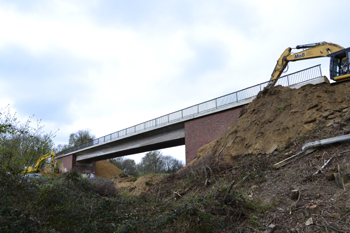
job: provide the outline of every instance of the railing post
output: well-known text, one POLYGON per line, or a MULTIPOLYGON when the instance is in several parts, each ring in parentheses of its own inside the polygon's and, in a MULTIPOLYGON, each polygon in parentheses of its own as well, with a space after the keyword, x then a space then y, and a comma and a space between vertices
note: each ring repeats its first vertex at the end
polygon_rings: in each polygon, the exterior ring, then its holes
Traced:
POLYGON ((215 99, 215 106, 217 109, 217 99, 215 99))
POLYGON ((238 95, 236 91, 236 102, 238 102, 238 95))

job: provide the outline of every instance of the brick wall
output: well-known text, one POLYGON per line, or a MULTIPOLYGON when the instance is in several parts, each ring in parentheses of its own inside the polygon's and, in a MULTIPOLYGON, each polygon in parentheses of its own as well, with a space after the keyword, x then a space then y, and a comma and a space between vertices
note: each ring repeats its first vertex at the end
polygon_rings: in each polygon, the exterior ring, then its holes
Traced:
POLYGON ((189 121, 185 122, 185 134, 186 156, 186 164, 192 161, 197 155, 197 150, 210 142, 215 139, 227 130, 228 126, 235 120, 238 119, 242 107, 236 108, 206 116, 189 121))
POLYGON ((96 162, 88 163, 82 163, 76 162, 76 156, 74 155, 70 155, 59 159, 57 161, 59 165, 59 167, 60 173, 64 173, 69 171, 73 169, 73 168, 82 173, 88 174, 90 173, 95 174, 96 172, 96 162))
POLYGON ((57 165, 58 163, 60 173, 64 173, 70 171, 73 167, 73 155, 69 155, 59 159, 57 159, 57 165))
POLYGON ((96 162, 88 163, 86 163, 76 162, 76 156, 74 156, 74 159, 73 164, 75 169, 80 172, 86 174, 94 174, 95 176, 96 170, 96 162))

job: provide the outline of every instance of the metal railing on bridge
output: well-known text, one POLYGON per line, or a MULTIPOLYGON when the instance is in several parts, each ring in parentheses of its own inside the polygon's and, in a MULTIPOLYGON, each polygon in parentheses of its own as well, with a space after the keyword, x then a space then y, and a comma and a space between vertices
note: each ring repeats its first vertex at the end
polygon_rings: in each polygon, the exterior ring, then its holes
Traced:
MULTIPOLYGON (((73 147, 67 149, 56 154, 59 155, 69 153, 78 150, 95 145, 103 143, 132 134, 143 131, 147 129, 155 128, 172 122, 191 117, 210 110, 222 108, 229 104, 235 103, 254 97, 268 85, 269 81, 267 81, 226 95, 194 105, 178 111, 153 119, 136 125, 113 133, 93 140, 89 142, 73 147)), ((321 65, 317 65, 280 77, 275 85, 290 86, 317 78, 322 77, 321 65)))

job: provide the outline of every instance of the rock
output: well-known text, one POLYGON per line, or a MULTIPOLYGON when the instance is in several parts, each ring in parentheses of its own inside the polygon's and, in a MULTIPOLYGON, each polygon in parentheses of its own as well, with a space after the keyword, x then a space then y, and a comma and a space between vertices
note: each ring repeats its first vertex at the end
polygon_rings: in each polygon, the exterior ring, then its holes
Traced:
POLYGON ((334 115, 330 115, 326 118, 329 119, 333 119, 337 117, 333 114, 334 115))
POLYGON ((328 120, 326 123, 326 127, 329 127, 333 125, 334 121, 332 120, 328 120))
POLYGON ((318 104, 317 104, 312 104, 306 109, 309 110, 311 109, 319 106, 318 104))
POLYGON ((324 118, 326 118, 333 113, 332 111, 328 111, 321 114, 323 115, 320 115, 324 118))
POLYGON ((304 121, 304 124, 308 124, 309 123, 317 121, 316 120, 316 118, 314 117, 312 118, 310 118, 304 121))
POLYGON ((331 217, 336 219, 340 219, 340 214, 338 213, 334 213, 330 215, 332 216, 331 217))
POLYGON ((316 125, 316 122, 307 122, 309 123, 304 123, 303 127, 309 130, 313 129, 316 125))
POLYGON ((339 117, 335 118, 334 121, 333 119, 334 123, 339 123, 343 120, 339 117))
POLYGON ((276 229, 276 225, 272 224, 270 224, 264 232, 265 233, 273 233, 276 229))
POLYGON ((312 225, 313 223, 313 219, 311 218, 309 218, 305 223, 306 226, 312 225))
POLYGON ((326 179, 329 181, 331 181, 335 179, 334 174, 333 175, 334 171, 328 171, 326 174, 326 179))

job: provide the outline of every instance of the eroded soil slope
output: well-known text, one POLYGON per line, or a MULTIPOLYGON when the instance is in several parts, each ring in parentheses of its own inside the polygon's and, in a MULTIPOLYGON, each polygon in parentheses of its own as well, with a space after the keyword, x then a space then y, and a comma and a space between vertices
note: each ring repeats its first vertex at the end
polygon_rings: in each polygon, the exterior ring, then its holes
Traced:
POLYGON ((300 152, 302 146, 308 142, 333 137, 350 133, 350 83, 340 83, 335 85, 325 84, 308 85, 298 89, 294 89, 278 86, 266 91, 261 92, 256 99, 242 110, 241 115, 220 137, 198 150, 198 158, 177 173, 167 176, 161 181, 150 189, 147 193, 167 202, 175 201, 185 205, 194 202, 199 204, 203 200, 210 200, 197 209, 197 213, 204 213, 222 225, 221 232, 232 232, 232 225, 236 232, 264 232, 270 224, 276 225, 275 233, 284 232, 350 232, 350 180, 344 181, 347 185, 344 189, 339 187, 334 179, 334 173, 350 177, 350 142, 346 141, 319 148, 311 154, 300 156, 294 161, 279 169, 275 169, 274 164, 300 152), (308 205, 316 205, 320 209, 316 214, 310 215, 305 212, 308 205), (298 190, 300 195, 298 200, 291 200, 292 190, 298 190), (243 199, 249 204, 239 206, 233 205, 243 199), (321 172, 317 173, 326 161, 330 161, 321 172), (308 226, 311 217, 313 222, 308 226))
POLYGON ((350 118, 350 83, 343 83, 332 86, 327 83, 316 85, 307 85, 299 89, 291 89, 287 87, 277 86, 268 91, 262 91, 253 102, 244 107, 238 120, 233 123, 223 135, 202 148, 198 152, 199 157, 211 154, 217 154, 224 148, 222 153, 233 157, 240 154, 247 154, 270 153, 276 150, 281 150, 285 148, 292 142, 302 141, 321 130, 325 137, 343 133, 338 131, 349 131, 347 124, 350 118))

